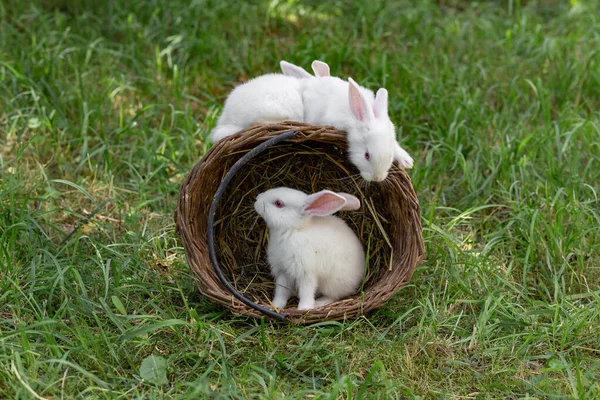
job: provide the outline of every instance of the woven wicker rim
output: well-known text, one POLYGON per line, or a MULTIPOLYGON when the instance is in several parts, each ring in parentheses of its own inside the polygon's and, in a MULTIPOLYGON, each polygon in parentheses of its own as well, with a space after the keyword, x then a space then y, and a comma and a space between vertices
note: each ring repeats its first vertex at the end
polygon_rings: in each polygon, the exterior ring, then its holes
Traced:
POLYGON ((391 230, 388 234, 392 243, 392 265, 381 277, 362 292, 321 308, 307 311, 288 309, 279 314, 266 304, 258 305, 235 291, 222 276, 214 249, 210 250, 214 240, 208 225, 212 206, 215 213, 219 198, 214 201, 220 186, 224 189, 228 183, 222 181, 234 164, 257 146, 291 130, 296 134, 285 142, 304 143, 318 142, 334 145, 345 151, 346 147, 346 134, 331 127, 316 126, 295 122, 284 122, 276 124, 255 126, 224 139, 215 144, 195 166, 181 186, 175 215, 176 225, 189 265, 199 291, 213 302, 223 305, 237 314, 258 317, 265 315, 295 323, 311 323, 329 320, 343 320, 362 315, 381 306, 398 290, 409 282, 416 266, 422 259, 425 253, 421 225, 419 204, 408 175, 395 164, 386 182, 386 198, 397 199, 384 205, 386 217, 393 222, 391 230))

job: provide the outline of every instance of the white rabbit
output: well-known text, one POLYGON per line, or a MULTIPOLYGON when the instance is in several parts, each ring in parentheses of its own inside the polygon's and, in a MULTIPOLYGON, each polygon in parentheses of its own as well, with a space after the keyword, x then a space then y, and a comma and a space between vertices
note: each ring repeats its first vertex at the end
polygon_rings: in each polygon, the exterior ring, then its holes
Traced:
POLYGON ((282 70, 293 75, 269 74, 255 78, 235 88, 225 102, 223 111, 210 135, 212 143, 256 124, 265 123, 275 123, 287 120, 294 120, 319 125, 331 125, 348 133, 349 159, 358 169, 364 180, 371 181, 384 181, 395 158, 403 168, 412 168, 413 161, 406 151, 397 143, 394 126, 388 116, 387 103, 388 94, 386 89, 380 88, 375 98, 372 91, 358 85, 350 78, 346 81, 330 76, 329 68, 326 63, 316 60, 312 64, 316 77, 311 75, 303 69, 284 61, 280 62, 282 70))
POLYGON ((269 229, 270 236, 267 253, 272 275, 275 280, 275 291, 272 303, 278 309, 284 308, 292 294, 297 293, 299 300, 298 309, 303 310, 320 307, 357 292, 362 280, 365 266, 365 255, 362 244, 356 235, 341 218, 330 215, 340 210, 354 210, 360 208, 360 201, 352 195, 325 190, 309 195, 294 189, 282 187, 268 190, 258 195, 254 206, 257 213, 263 217, 269 229), (322 296, 315 300, 317 294, 322 296))
POLYGON ((304 115, 302 99, 300 91, 300 80, 280 74, 266 74, 250 80, 234 89, 225 101, 223 111, 210 135, 210 140, 214 143, 225 137, 229 136, 254 125, 264 123, 275 123, 290 120, 302 121, 304 115))
MULTIPOLYGON (((275 123, 287 120, 304 121, 303 106, 300 89, 301 85, 296 78, 314 77, 304 69, 288 62, 280 61, 281 69, 287 74, 266 74, 250 80, 234 89, 227 98, 216 126, 212 131, 209 138, 214 143, 223 138, 234 134, 253 125, 263 123, 275 123)), ((316 60, 312 63, 316 76, 324 76, 329 74, 329 66, 324 63, 316 60)))
MULTIPOLYGON (((388 115, 388 91, 384 88, 380 88, 375 97, 372 91, 360 86, 350 77, 347 82, 337 77, 331 77, 329 65, 316 59, 312 64, 315 75, 321 79, 301 79, 304 110, 304 122, 319 125, 331 125, 340 130, 346 131, 348 135, 350 161, 358 168, 363 178, 368 181, 381 181, 385 179, 394 159, 404 168, 412 168, 414 159, 397 143, 395 128, 388 115)), ((281 65, 283 74, 302 78, 314 77, 300 67, 282 61, 281 65)))

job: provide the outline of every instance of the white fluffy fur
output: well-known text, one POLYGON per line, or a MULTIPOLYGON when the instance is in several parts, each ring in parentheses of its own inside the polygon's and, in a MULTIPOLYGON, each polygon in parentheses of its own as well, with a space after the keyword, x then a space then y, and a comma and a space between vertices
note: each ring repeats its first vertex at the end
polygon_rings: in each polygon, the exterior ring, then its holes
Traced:
POLYGON ((230 94, 224 104, 223 111, 218 120, 217 125, 210 134, 210 139, 213 143, 249 127, 261 123, 275 123, 287 120, 302 121, 304 112, 300 88, 300 80, 280 74, 267 74, 250 80, 234 89, 230 94))
POLYGON ((254 207, 266 222, 269 229, 268 259, 275 282, 275 292, 272 304, 278 308, 284 308, 292 294, 297 293, 299 300, 298 309, 309 309, 325 305, 357 292, 363 277, 365 264, 365 256, 362 245, 356 235, 340 218, 330 215, 341 209, 356 209, 361 205, 357 198, 350 195, 323 191, 309 196, 300 191, 288 188, 275 188, 258 195, 254 207), (330 203, 317 212, 308 208, 317 198, 322 199, 322 195, 333 199, 338 205, 330 203), (279 208, 275 205, 276 200, 282 202, 284 207, 279 208), (315 300, 318 293, 321 297, 315 300))
POLYGON ((280 63, 283 74, 267 74, 251 80, 233 90, 225 102, 222 114, 210 135, 210 141, 215 142, 258 123, 274 123, 286 120, 294 120, 319 125, 330 125, 348 133, 349 159, 358 169, 364 180, 371 181, 383 181, 386 177, 394 159, 404 168, 412 168, 413 160, 396 140, 395 128, 388 115, 388 90, 380 89, 375 97, 372 91, 360 86, 349 77, 347 82, 339 78, 330 76, 329 65, 316 59, 312 64, 315 77, 300 67, 284 61, 280 63))

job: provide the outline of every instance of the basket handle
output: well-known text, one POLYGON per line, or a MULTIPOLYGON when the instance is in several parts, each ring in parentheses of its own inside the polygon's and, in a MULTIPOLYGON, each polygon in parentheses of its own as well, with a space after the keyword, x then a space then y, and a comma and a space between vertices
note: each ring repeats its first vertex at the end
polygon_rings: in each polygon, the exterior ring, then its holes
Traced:
POLYGON ((279 313, 259 305, 250 300, 235 289, 226 279, 219 265, 216 254, 214 242, 214 221, 218 205, 226 188, 238 171, 250 160, 270 147, 294 137, 298 134, 297 131, 289 130, 262 143, 255 147, 238 160, 229 170, 221 182, 214 195, 212 203, 208 213, 207 230, 207 238, 209 254, 209 258, 218 277, 221 282, 233 296, 246 305, 272 318, 282 321, 287 320, 287 315, 279 313))

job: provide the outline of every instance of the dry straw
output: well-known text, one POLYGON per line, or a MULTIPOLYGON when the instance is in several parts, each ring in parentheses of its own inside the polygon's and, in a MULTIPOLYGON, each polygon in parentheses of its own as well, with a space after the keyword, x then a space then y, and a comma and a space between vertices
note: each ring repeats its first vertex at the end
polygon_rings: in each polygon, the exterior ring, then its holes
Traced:
POLYGON ((292 301, 285 310, 278 310, 292 323, 306 323, 353 318, 383 305, 396 291, 409 282, 416 266, 424 255, 419 205, 408 175, 395 164, 383 183, 366 183, 346 158, 346 134, 331 127, 323 127, 294 122, 256 126, 220 141, 198 162, 181 186, 175 218, 178 233, 197 286, 201 293, 214 302, 221 304, 238 314, 261 317, 262 312, 237 300, 219 279, 209 257, 209 247, 207 239, 208 216, 213 198, 221 182, 234 163, 258 145, 291 130, 297 132, 294 137, 267 149, 247 162, 228 184, 219 203, 214 220, 214 248, 218 262, 225 278, 239 293, 264 308, 273 309, 268 301, 272 298, 274 285, 266 259, 268 231, 263 221, 254 211, 253 204, 257 194, 274 187, 287 186, 310 193, 325 189, 351 193, 361 199, 362 206, 359 211, 343 212, 339 215, 352 227, 364 244, 367 255, 367 268, 362 288, 357 294, 324 307, 308 311, 297 311, 292 301))

